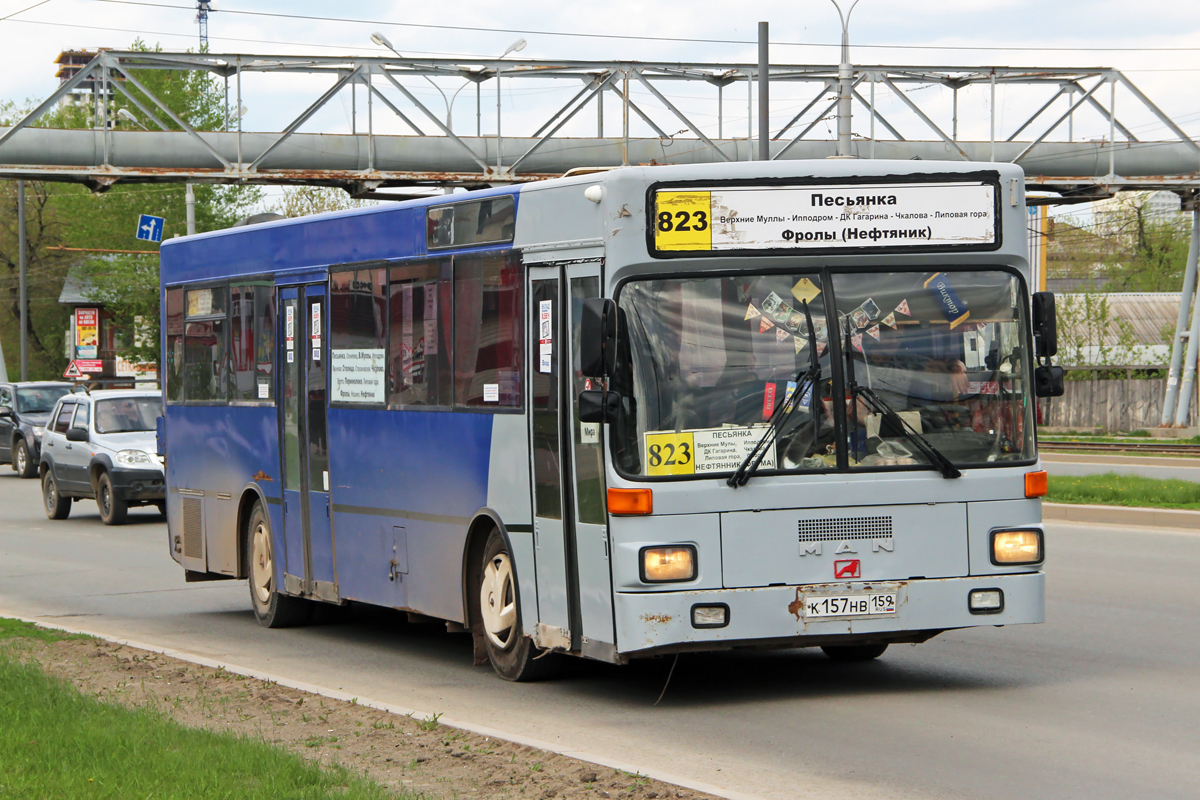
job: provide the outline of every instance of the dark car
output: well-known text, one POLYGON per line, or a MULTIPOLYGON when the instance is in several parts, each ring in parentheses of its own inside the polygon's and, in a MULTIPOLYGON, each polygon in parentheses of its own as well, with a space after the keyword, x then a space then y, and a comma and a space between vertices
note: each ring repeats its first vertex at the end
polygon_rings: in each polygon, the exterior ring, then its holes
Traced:
POLYGON ((15 383, 0 383, 0 463, 10 463, 13 470, 23 478, 35 477, 38 473, 41 442, 50 414, 59 398, 71 391, 72 384, 64 382, 19 382, 15 383))

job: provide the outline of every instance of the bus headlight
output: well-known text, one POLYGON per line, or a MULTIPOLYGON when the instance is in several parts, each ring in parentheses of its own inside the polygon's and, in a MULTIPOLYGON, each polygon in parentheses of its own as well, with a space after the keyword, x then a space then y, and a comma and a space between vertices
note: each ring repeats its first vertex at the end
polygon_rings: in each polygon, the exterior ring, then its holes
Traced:
POLYGON ((117 452, 115 459, 118 464, 129 466, 154 463, 150 456, 143 451, 130 449, 117 452))
POLYGON ((696 577, 696 562, 695 547, 690 545, 662 547, 649 547, 641 549, 641 578, 643 582, 652 583, 690 581, 696 577))
POLYGON ((1018 565, 1037 564, 1044 560, 1043 533, 1037 529, 992 531, 992 553, 991 557, 993 565, 1018 565))

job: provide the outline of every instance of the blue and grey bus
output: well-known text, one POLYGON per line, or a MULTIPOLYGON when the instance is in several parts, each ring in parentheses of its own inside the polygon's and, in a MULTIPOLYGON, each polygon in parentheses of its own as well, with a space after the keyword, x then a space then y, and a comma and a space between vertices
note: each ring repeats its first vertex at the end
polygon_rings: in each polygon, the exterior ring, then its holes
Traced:
POLYGON ((1044 539, 1040 505, 1046 482, 1035 447, 1035 397, 1061 391, 1061 371, 1048 365, 1055 348, 1053 296, 1030 292, 1023 174, 1007 164, 829 160, 631 167, 233 228, 164 242, 161 255, 164 418, 159 442, 166 460, 169 547, 189 581, 247 579, 255 616, 266 628, 302 624, 317 604, 363 603, 397 609, 472 635, 475 659, 511 681, 535 678, 560 652, 620 664, 639 657, 734 648, 821 647, 832 659, 875 659, 892 643, 919 643, 950 629, 1044 621, 1044 539))

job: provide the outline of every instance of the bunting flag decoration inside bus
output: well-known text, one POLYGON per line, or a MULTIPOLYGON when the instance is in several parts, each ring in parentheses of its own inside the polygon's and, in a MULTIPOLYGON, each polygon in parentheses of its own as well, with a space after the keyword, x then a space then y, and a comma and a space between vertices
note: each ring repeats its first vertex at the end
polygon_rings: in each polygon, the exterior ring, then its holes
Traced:
POLYGON ((791 335, 782 328, 776 328, 776 338, 778 342, 783 342, 791 335))
POLYGON ((775 326, 768 316, 763 315, 760 319, 759 332, 761 333, 765 332, 775 326))
POLYGON ((875 339, 878 340, 880 339, 880 329, 878 323, 865 331, 875 339))
POLYGON ((999 192, 994 180, 796 186, 716 186, 700 189, 657 188, 651 210, 652 248, 657 253, 754 250, 828 250, 874 248, 944 248, 993 249, 999 246, 997 203, 999 192))
POLYGON ((857 333, 851 336, 851 342, 855 350, 859 352, 863 352, 862 339, 862 334, 857 333))
POLYGON ((891 312, 881 320, 881 323, 888 326, 892 328, 896 328, 895 312, 891 312))
POLYGON ((899 303, 894 310, 895 313, 899 313, 907 316, 911 316, 911 312, 906 298, 899 303))
POLYGON ((798 353, 807 346, 807 340, 800 336, 796 336, 794 339, 795 352, 798 353))
POLYGON ((761 313, 752 303, 748 305, 744 320, 749 320, 754 318, 760 316, 761 313))
POLYGON ((967 304, 961 299, 952 286, 948 277, 945 273, 936 273, 925 281, 924 285, 936 298, 944 316, 948 322, 951 330, 967 320, 970 314, 967 304))

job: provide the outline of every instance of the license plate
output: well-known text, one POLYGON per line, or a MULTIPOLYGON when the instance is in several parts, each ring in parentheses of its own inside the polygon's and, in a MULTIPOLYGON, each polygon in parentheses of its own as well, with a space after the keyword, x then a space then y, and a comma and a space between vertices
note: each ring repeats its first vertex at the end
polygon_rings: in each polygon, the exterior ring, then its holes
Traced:
POLYGON ((896 593, 873 593, 867 594, 820 595, 807 595, 804 602, 804 617, 809 618, 869 616, 883 614, 894 614, 896 610, 896 593))

